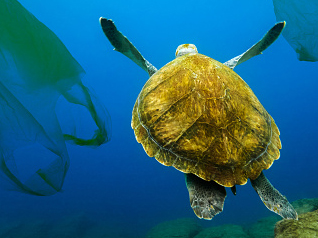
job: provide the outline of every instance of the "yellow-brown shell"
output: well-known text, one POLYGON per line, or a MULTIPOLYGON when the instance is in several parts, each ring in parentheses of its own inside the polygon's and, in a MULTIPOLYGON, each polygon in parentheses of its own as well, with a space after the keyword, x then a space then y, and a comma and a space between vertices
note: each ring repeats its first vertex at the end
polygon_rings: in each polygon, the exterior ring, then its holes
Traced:
POLYGON ((201 54, 188 54, 177 58, 163 67, 152 76, 144 86, 138 97, 133 110, 132 125, 137 141, 142 144, 145 151, 150 157, 154 157, 161 163, 167 166, 172 166, 185 173, 192 173, 207 181, 213 180, 221 185, 230 187, 236 184, 242 185, 246 183, 248 178, 256 179, 263 169, 267 169, 272 165, 273 161, 279 158, 281 146, 278 129, 274 121, 261 104, 248 85, 231 69, 219 62, 201 54))

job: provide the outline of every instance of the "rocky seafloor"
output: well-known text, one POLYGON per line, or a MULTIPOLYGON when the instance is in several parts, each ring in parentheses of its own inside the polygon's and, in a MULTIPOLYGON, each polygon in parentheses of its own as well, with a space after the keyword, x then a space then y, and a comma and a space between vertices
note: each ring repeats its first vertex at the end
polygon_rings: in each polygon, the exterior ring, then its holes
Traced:
POLYGON ((227 224, 225 225, 207 228, 204 228, 199 225, 195 219, 186 218, 169 221, 164 222, 156 226, 149 231, 146 238, 211 238, 284 238, 313 238, 318 237, 318 199, 314 198, 315 199, 303 199, 294 201, 292 204, 296 210, 299 216, 298 220, 282 219, 278 216, 271 216, 260 219, 256 223, 243 227, 243 226, 227 224))
POLYGON ((299 215, 298 221, 292 220, 282 220, 279 216, 275 215, 263 218, 252 224, 242 226, 235 224, 231 224, 209 227, 208 228, 200 226, 200 220, 195 218, 182 218, 163 222, 151 228, 146 235, 135 232, 124 228, 123 224, 111 225, 108 221, 97 218, 94 220, 84 212, 79 212, 61 216, 51 220, 28 216, 19 218, 11 217, 4 214, 0 217, 0 238, 36 238, 38 237, 53 238, 57 237, 62 238, 275 238, 318 238, 318 198, 313 199, 303 199, 292 202, 299 215))

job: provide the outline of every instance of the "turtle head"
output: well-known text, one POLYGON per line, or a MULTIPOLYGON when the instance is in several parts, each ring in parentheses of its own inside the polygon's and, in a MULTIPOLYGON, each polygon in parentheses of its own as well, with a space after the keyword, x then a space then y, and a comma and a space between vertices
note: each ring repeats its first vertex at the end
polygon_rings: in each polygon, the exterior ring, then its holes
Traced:
POLYGON ((190 53, 198 53, 196 46, 192 44, 181 44, 183 45, 179 45, 176 51, 176 58, 184 55, 190 53))

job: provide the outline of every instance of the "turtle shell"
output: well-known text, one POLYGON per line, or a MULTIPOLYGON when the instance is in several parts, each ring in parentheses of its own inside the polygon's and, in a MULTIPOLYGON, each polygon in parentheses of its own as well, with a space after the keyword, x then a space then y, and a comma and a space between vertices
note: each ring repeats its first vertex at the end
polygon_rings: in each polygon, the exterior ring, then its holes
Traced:
POLYGON ((161 163, 167 166, 172 166, 185 173, 192 173, 207 181, 213 180, 223 186, 230 187, 236 184, 241 185, 245 184, 248 178, 256 179, 263 169, 268 169, 280 155, 281 143, 279 137, 279 131, 273 119, 263 107, 253 92, 240 76, 231 69, 216 60, 201 54, 188 54, 177 58, 158 70, 145 84, 137 99, 133 110, 132 125, 137 141, 142 144, 148 156, 154 157, 161 163))

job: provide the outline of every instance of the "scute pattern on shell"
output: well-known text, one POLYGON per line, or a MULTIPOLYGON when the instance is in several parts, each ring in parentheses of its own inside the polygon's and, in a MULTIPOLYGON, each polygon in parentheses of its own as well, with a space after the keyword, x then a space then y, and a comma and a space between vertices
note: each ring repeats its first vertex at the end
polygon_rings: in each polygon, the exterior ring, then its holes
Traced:
POLYGON ((138 97, 133 110, 132 126, 134 130, 137 141, 142 144, 146 152, 150 157, 154 157, 161 163, 168 166, 172 166, 185 173, 193 173, 205 180, 212 180, 224 186, 230 187, 236 184, 242 185, 246 183, 248 178, 256 179, 263 169, 267 169, 272 165, 273 161, 279 158, 281 146, 278 129, 274 121, 260 103, 248 85, 231 69, 219 62, 201 54, 188 54, 177 58, 166 65, 153 75, 144 86, 138 97))

